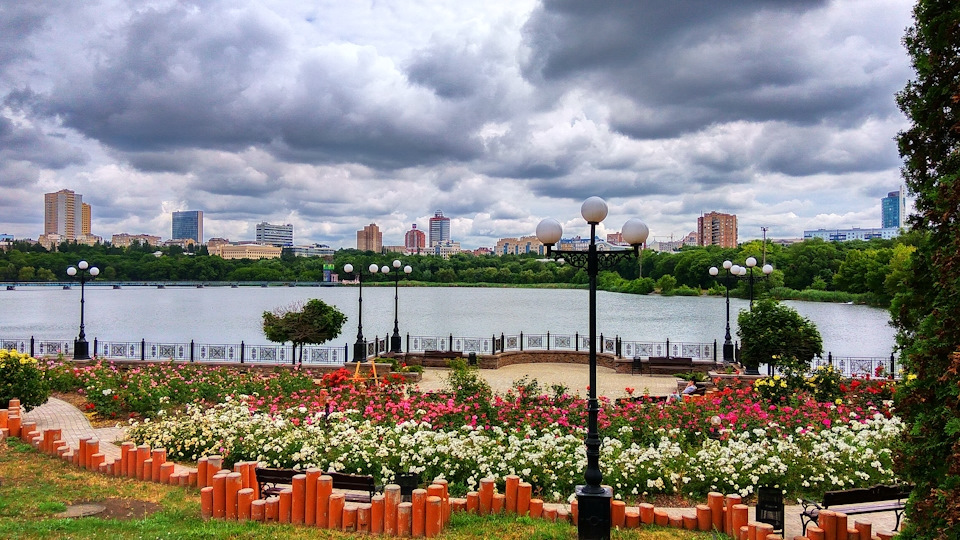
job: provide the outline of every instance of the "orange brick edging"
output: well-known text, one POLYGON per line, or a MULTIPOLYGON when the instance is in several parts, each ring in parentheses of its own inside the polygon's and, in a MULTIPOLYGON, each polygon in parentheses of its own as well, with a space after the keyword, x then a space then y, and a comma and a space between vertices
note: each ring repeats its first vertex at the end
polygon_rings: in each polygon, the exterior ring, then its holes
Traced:
MULTIPOLYGON (((446 480, 437 478, 425 489, 415 489, 410 502, 401 502, 399 485, 385 485, 384 495, 374 495, 369 503, 347 503, 342 493, 332 493, 332 478, 314 468, 294 477, 293 486, 276 496, 261 499, 255 476, 256 462, 237 462, 232 470, 222 469, 222 456, 214 455, 199 458, 196 471, 175 472, 175 464, 166 461, 166 450, 127 442, 120 444, 121 458, 107 461, 96 439, 86 437, 79 440, 78 448, 72 448, 63 441, 61 429, 38 430, 35 422, 22 423, 20 400, 11 399, 7 409, 0 409, 0 443, 7 437, 17 437, 41 451, 83 468, 113 476, 133 478, 165 484, 200 488, 202 517, 243 521, 278 522, 351 532, 433 538, 449 524, 451 512, 467 512, 483 515, 503 513, 577 524, 578 504, 546 504, 540 499, 532 498, 532 485, 514 474, 504 477, 505 493, 498 493, 495 478, 482 478, 479 491, 468 492, 465 498, 450 498, 446 480)), ((738 540, 782 540, 768 523, 748 522, 748 508, 737 494, 723 495, 712 491, 706 501, 680 517, 674 517, 648 503, 629 508, 619 499, 611 502, 611 524, 618 528, 632 528, 653 524, 706 532, 716 530, 738 540)), ((850 522, 845 514, 823 509, 818 524, 809 526, 805 536, 797 536, 792 540, 892 540, 896 533, 873 531, 871 523, 863 521, 850 522)))

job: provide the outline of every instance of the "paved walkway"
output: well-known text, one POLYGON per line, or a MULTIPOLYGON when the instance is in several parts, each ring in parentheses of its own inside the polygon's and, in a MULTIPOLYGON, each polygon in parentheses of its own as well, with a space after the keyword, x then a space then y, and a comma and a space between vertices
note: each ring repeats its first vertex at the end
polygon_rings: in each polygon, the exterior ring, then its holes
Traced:
MULTIPOLYGON (((124 439, 124 428, 93 428, 83 413, 67 402, 51 397, 47 403, 24 414, 24 422, 36 422, 39 430, 61 428, 63 440, 76 449, 82 437, 94 437, 100 440, 100 449, 107 459, 119 459, 121 451, 117 443, 124 439)), ((525 364, 493 370, 480 370, 496 392, 508 389, 513 381, 527 375, 547 385, 558 383, 573 387, 575 381, 586 380, 587 367, 567 364, 525 364)), ((668 376, 617 375, 615 386, 624 382, 618 378, 623 377, 628 381, 636 381, 641 393, 646 386, 652 395, 664 395, 676 389, 676 379, 668 376)), ((850 527, 856 521, 871 522, 874 531, 893 530, 896 520, 894 512, 884 512, 849 517, 850 527)), ((801 534, 800 505, 788 505, 785 509, 785 525, 784 538, 791 539, 801 534)), ((445 381, 442 369, 428 369, 420 388, 426 390, 445 381)), ((663 508, 672 516, 695 515, 694 508, 663 508)), ((602 395, 611 395, 603 392, 605 379, 610 380, 612 372, 601 375, 598 367, 598 380, 602 395)), ((175 469, 177 473, 194 469, 177 464, 175 469)), ((751 506, 749 520, 755 520, 755 507, 751 506)))

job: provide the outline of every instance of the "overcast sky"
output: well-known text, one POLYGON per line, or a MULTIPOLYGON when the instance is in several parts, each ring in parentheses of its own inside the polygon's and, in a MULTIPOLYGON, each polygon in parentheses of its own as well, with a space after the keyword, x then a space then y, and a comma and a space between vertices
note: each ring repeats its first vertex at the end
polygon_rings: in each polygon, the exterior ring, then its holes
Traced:
POLYGON ((740 240, 758 238, 764 225, 773 238, 799 238, 805 228, 880 227, 880 199, 901 184, 895 135, 907 125, 893 98, 913 74, 900 40, 911 21, 911 0, 542 0, 316 0, 82 1, 0 0, 0 232, 34 239, 43 233, 43 193, 66 188, 80 193, 93 209, 93 233, 108 239, 114 233, 170 235, 172 210, 203 210, 205 238, 254 239, 256 222, 293 223, 297 243, 318 242, 355 248, 358 228, 375 221, 387 245, 398 245, 413 222, 423 229, 436 209, 451 218, 451 236, 465 247, 492 246, 498 238, 531 234, 542 217, 557 217, 567 237, 588 232, 578 210, 584 197, 604 196, 611 210, 601 232, 615 232, 629 216, 642 218, 658 241, 692 232, 701 213, 716 211, 738 215, 740 240))

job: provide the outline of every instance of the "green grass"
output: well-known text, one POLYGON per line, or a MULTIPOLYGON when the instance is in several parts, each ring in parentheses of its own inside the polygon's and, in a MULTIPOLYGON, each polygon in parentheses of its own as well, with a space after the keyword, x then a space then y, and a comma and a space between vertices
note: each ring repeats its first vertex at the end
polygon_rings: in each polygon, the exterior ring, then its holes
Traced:
MULTIPOLYGON (((200 518, 200 491, 102 475, 79 469, 60 460, 42 454, 17 440, 12 439, 0 444, 0 538, 19 539, 79 538, 114 539, 134 538, 237 539, 357 539, 359 535, 290 525, 205 521, 200 518), (104 519, 96 516, 76 519, 54 518, 70 504, 78 501, 94 502, 108 498, 144 501, 158 504, 159 510, 143 519, 104 519)), ((524 517, 496 516, 481 517, 459 513, 453 516, 450 527, 440 536, 448 540, 495 538, 499 540, 554 539, 576 539, 576 530, 572 525, 524 517)), ((684 539, 707 540, 711 535, 654 527, 614 532, 612 537, 621 540, 667 540, 684 539)))

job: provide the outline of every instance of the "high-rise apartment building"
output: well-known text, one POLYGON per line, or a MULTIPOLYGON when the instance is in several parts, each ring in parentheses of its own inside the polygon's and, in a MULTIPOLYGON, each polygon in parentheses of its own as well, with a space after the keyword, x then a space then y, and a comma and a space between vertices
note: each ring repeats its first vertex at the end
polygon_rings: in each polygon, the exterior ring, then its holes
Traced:
POLYGON ((722 247, 737 248, 737 220, 736 215, 711 212, 698 218, 698 244, 702 246, 717 245, 722 247))
MULTIPOLYGON (((44 203, 45 216, 44 223, 44 235, 59 235, 62 241, 76 241, 78 237, 84 233, 83 207, 87 205, 82 204, 82 195, 76 193, 71 190, 64 189, 57 192, 44 194, 44 203)), ((89 210, 87 210, 87 220, 86 227, 89 232, 89 210)))
POLYGON ((432 247, 439 243, 448 243, 451 241, 450 230, 450 218, 444 216, 441 210, 437 210, 434 216, 429 221, 429 245, 432 247))
POLYGON ((405 251, 409 253, 420 253, 426 246, 426 235, 422 230, 418 230, 416 224, 412 224, 412 228, 405 233, 404 244, 405 251))
POLYGON ((373 251, 379 253, 382 249, 382 234, 376 224, 371 223, 371 224, 358 231, 357 232, 357 249, 361 251, 373 251))
POLYGON ((264 222, 256 224, 256 240, 258 243, 282 247, 287 247, 292 246, 294 241, 292 224, 285 224, 277 225, 264 222))
POLYGON ((91 234, 91 206, 86 203, 81 203, 81 235, 87 236, 91 234))
POLYGON ((889 192, 887 196, 881 199, 882 223, 882 228, 904 228, 906 225, 906 213, 905 188, 902 184, 898 191, 889 192))
POLYGON ((172 213, 172 231, 171 240, 180 240, 191 239, 198 243, 202 243, 203 233, 203 211, 178 211, 172 213))

